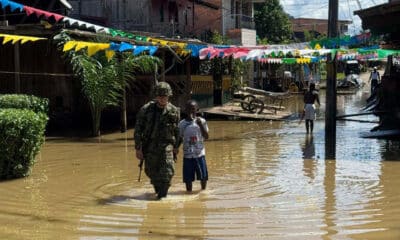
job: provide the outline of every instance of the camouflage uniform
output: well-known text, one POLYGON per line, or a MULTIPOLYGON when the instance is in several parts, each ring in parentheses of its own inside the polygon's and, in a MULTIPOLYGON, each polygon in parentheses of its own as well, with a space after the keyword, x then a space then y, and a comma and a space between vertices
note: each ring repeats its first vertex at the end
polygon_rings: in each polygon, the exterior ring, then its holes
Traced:
MULTIPOLYGON (((179 133, 178 123, 180 119, 180 114, 179 109, 170 103, 164 108, 157 107, 157 101, 153 100, 143 106, 137 116, 134 136, 135 146, 136 150, 141 148, 143 153, 145 166, 145 173, 151 180, 151 184, 153 184, 156 191, 159 195, 161 197, 167 193, 172 178, 174 174, 174 163, 173 148, 179 148, 181 141, 179 133)), ((165 87, 165 83, 160 83, 158 86, 165 87)), ((156 87, 156 95, 161 96, 159 91, 157 95, 157 86, 156 87)), ((168 96, 172 95, 172 91, 170 92, 167 91, 168 96)), ((163 89, 161 89, 161 94, 164 94, 163 89)))

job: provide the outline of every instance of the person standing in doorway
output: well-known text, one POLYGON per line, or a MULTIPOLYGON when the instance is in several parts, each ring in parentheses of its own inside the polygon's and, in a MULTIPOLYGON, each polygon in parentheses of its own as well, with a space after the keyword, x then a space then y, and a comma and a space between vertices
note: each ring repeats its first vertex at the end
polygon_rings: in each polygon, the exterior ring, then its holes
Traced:
POLYGON ((313 132, 314 124, 314 120, 316 119, 315 102, 317 102, 320 106, 320 102, 318 93, 315 88, 315 84, 314 83, 310 83, 309 90, 305 93, 304 98, 304 103, 305 105, 303 113, 304 116, 306 129, 307 133, 313 132))
POLYGON ((145 172, 150 179, 159 200, 160 199, 167 196, 168 190, 171 184, 172 177, 174 176, 174 163, 181 141, 178 125, 180 118, 180 110, 168 101, 172 94, 172 90, 169 84, 165 82, 161 82, 155 85, 154 91, 156 98, 143 106, 138 113, 134 133, 134 137, 136 156, 140 162, 139 166, 141 166, 144 160, 145 172))
POLYGON ((372 72, 371 73, 369 78, 371 86, 371 94, 372 94, 378 85, 380 81, 380 75, 378 71, 377 72, 377 67, 374 67, 372 72))
POLYGON ((198 106, 197 102, 193 100, 189 100, 186 104, 185 112, 187 114, 186 118, 180 121, 179 125, 180 134, 183 140, 183 182, 185 183, 187 192, 192 192, 192 184, 196 176, 196 179, 201 181, 201 190, 207 189, 206 188, 208 177, 208 171, 205 156, 204 140, 208 139, 209 135, 208 133, 209 129, 206 120, 198 115, 198 106))

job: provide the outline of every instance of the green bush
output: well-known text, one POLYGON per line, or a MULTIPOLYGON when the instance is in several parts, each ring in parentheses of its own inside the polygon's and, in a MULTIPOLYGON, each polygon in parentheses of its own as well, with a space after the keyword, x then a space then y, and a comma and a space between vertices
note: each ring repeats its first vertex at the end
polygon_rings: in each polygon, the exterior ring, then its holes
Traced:
POLYGON ((29 109, 37 113, 41 112, 46 114, 48 113, 49 105, 49 100, 45 98, 41 98, 34 96, 30 95, 18 94, 6 94, 4 95, 0 95, 0 109, 3 108, 29 109))
POLYGON ((35 158, 40 149, 40 148, 44 141, 44 135, 45 129, 48 119, 47 115, 43 113, 35 113, 34 111, 26 109, 0 109, 0 179, 10 179, 28 176, 35 161, 35 158))

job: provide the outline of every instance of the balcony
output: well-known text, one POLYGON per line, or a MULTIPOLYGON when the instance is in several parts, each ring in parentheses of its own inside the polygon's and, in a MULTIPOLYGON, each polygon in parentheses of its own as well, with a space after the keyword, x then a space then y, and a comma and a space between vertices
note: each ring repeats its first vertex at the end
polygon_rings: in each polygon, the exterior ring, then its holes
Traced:
POLYGON ((227 16, 225 25, 227 30, 234 29, 240 29, 244 28, 249 29, 255 29, 255 24, 254 19, 250 16, 242 14, 231 14, 227 16))
POLYGON ((183 37, 188 36, 188 32, 192 30, 191 26, 190 26, 175 22, 153 22, 150 26, 149 24, 147 31, 153 32, 154 33, 158 33, 161 35, 168 37, 174 37, 179 36, 183 37))

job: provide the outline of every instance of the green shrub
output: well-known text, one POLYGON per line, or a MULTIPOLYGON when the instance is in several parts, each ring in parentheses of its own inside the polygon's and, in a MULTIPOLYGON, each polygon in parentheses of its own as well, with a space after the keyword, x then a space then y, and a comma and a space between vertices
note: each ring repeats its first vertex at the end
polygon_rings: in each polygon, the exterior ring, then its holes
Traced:
POLYGON ((35 158, 40 149, 40 148, 44 141, 44 133, 48 118, 46 114, 42 113, 35 113, 34 111, 26 109, 0 109, 0 179, 10 179, 28 176, 35 161, 35 158))
POLYGON ((34 96, 30 95, 18 94, 7 94, 3 95, 0 95, 0 109, 3 108, 29 109, 37 113, 41 112, 47 114, 48 112, 49 106, 49 100, 45 98, 41 98, 34 96))

